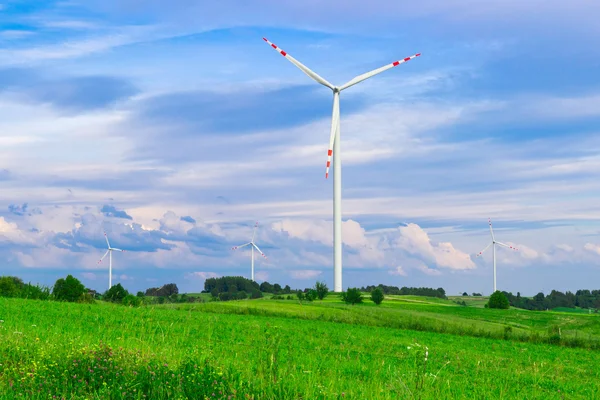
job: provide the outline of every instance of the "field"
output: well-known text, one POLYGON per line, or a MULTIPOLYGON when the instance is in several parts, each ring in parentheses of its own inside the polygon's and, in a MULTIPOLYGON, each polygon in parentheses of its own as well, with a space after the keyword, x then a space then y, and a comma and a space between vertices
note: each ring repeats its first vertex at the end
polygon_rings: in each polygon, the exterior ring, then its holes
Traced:
POLYGON ((370 302, 348 307, 332 295, 326 301, 300 304, 297 300, 262 300, 180 304, 135 308, 102 303, 89 305, 0 298, 0 375, 0 398, 131 399, 192 398, 253 399, 381 399, 500 398, 589 399, 600 398, 600 352, 596 345, 600 337, 600 316, 580 313, 497 310, 459 306, 451 301, 413 296, 389 296, 379 308, 370 302))

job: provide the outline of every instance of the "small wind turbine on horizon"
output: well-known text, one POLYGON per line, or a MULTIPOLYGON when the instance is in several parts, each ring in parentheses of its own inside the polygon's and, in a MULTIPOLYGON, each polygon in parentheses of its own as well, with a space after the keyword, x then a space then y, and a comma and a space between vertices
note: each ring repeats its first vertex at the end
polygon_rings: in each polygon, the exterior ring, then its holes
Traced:
POLYGON ((421 55, 420 53, 405 58, 394 62, 356 77, 341 86, 335 86, 314 72, 287 53, 265 38, 262 39, 307 75, 317 82, 327 87, 333 91, 333 107, 331 129, 327 158, 326 169, 326 179, 328 178, 332 155, 334 163, 333 180, 333 198, 334 230, 333 234, 334 240, 334 292, 342 292, 342 235, 341 190, 341 165, 340 134, 340 108, 339 104, 340 92, 371 77, 408 61, 421 55))
POLYGON ((254 275, 254 249, 256 248, 257 251, 266 259, 266 255, 262 252, 254 242, 254 241, 256 230, 258 226, 258 222, 256 222, 254 228, 252 239, 251 241, 242 245, 232 247, 232 251, 246 246, 251 245, 251 280, 255 282, 254 275))
POLYGON ((112 251, 117 251, 124 252, 125 250, 120 249, 111 247, 106 232, 104 232, 104 235, 107 243, 108 249, 107 251, 98 262, 99 265, 108 254, 109 256, 109 290, 112 286, 112 251))
POLYGON ((494 235, 492 226, 491 219, 488 219, 489 226, 492 242, 476 255, 476 257, 481 256, 491 245, 493 248, 493 293, 497 292, 496 291, 496 244, 517 251, 517 248, 501 242, 496 241, 494 235))

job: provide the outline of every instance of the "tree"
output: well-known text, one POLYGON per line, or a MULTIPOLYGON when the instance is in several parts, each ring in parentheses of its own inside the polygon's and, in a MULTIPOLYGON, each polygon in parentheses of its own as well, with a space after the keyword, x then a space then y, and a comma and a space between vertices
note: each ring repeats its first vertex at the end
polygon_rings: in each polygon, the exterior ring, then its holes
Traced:
POLYGON ((315 290, 317 293, 317 297, 320 299, 318 300, 322 300, 328 295, 329 291, 329 290, 325 282, 317 281, 315 285, 315 290))
POLYGON ((304 296, 307 301, 311 302, 317 298, 318 296, 318 295, 317 291, 313 289, 308 289, 304 295, 304 296))
POLYGON ((283 289, 283 293, 285 294, 289 294, 291 293, 291 289, 289 285, 286 285, 283 289))
POLYGON ((142 301, 140 297, 132 295, 133 294, 127 294, 121 301, 123 305, 127 306, 136 307, 140 306, 141 302, 142 301))
POLYGON ((282 292, 282 287, 277 283, 276 282, 273 286, 273 293, 274 293, 278 294, 282 292))
POLYGON ((274 292, 274 288, 273 285, 266 281, 265 281, 260 284, 260 291, 263 292, 268 293, 272 293, 274 292))
POLYGON ((506 296, 500 291, 496 291, 491 295, 487 304, 488 308, 504 309, 508 309, 510 307, 509 302, 506 296))
POLYGON ((346 292, 342 292, 341 298, 345 303, 354 305, 355 304, 360 303, 364 300, 363 299, 361 291, 357 288, 349 288, 346 292))
POLYGON ((80 281, 69 274, 65 279, 61 278, 56 281, 52 293, 55 299, 62 301, 75 302, 79 300, 86 292, 85 287, 80 281))
POLYGON ((15 283, 12 277, 5 276, 0 278, 0 296, 5 297, 16 297, 20 294, 20 289, 15 283))
POLYGON ((462 296, 468 297, 469 296, 467 292, 463 292, 462 296))
POLYGON ((371 293, 371 299, 376 305, 380 305, 384 299, 384 295, 382 290, 379 288, 375 288, 371 293))
POLYGON ((119 282, 104 293, 103 299, 107 301, 118 303, 122 303, 124 298, 130 294, 119 282))
POLYGON ((300 290, 299 289, 296 293, 297 297, 300 302, 301 303, 304 298, 305 298, 304 293, 300 290))
POLYGON ((137 297, 141 298, 145 297, 145 296, 144 292, 140 291, 138 291, 136 295, 137 297))

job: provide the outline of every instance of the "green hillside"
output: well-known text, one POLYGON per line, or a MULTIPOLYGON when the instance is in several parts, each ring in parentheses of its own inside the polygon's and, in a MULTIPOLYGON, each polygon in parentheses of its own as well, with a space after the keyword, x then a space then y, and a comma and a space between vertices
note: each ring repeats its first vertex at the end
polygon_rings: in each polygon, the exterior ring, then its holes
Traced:
POLYGON ((39 398, 91 399, 128 398, 316 399, 493 398, 591 399, 600 397, 600 351, 590 348, 600 335, 600 318, 596 315, 482 309, 459 306, 448 300, 396 296, 387 298, 380 307, 368 302, 353 306, 344 305, 334 295, 323 301, 301 304, 296 300, 257 300, 166 305, 134 308, 102 303, 88 304, 62 303, 0 298, 0 385, 0 399, 39 398), (561 337, 555 338, 547 329, 555 325, 561 327, 561 337), (565 336, 578 338, 575 349, 565 345, 565 336))

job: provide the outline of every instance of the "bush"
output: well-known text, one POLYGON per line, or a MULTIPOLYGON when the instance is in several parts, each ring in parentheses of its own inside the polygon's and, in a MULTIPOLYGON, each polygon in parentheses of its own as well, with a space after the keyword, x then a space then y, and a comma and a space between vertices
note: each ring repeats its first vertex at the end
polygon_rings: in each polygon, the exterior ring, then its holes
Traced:
POLYGON ((238 291, 236 295, 236 299, 241 300, 246 300, 248 297, 247 293, 244 291, 238 291))
POLYGON ((317 298, 318 298, 318 294, 316 290, 312 289, 309 289, 305 294, 304 292, 304 297, 307 301, 311 302, 317 298))
POLYGON ((317 296, 319 300, 323 300, 328 294, 329 290, 325 282, 317 281, 315 285, 315 291, 317 292, 317 296))
POLYGON ((357 288, 349 288, 346 292, 342 292, 341 297, 343 301, 347 304, 352 304, 352 305, 360 303, 362 303, 363 299, 361 291, 357 288))
POLYGON ((110 288, 103 296, 104 300, 117 303, 122 303, 124 298, 130 294, 125 288, 124 290, 123 286, 119 283, 110 288))
POLYGON ((19 294, 21 289, 16 283, 13 277, 5 276, 0 278, 0 296, 5 297, 17 297, 19 294))
POLYGON ((141 301, 140 297, 135 296, 131 294, 127 294, 122 300, 122 304, 125 306, 139 307, 141 303, 141 301))
POLYGON ((507 298, 502 292, 498 291, 496 291, 491 295, 487 304, 488 308, 504 309, 508 309, 510 307, 509 302, 507 298))
POLYGON ((52 293, 55 299, 61 301, 75 302, 81 299, 82 295, 86 292, 85 287, 80 281, 69 274, 65 279, 61 278, 56 281, 52 293))
POLYGON ((94 298, 90 293, 86 292, 81 295, 77 302, 80 303, 86 303, 90 304, 95 303, 95 299, 94 298))
POLYGON ((384 295, 382 290, 379 288, 375 288, 371 293, 371 299, 376 305, 380 305, 384 299, 384 295))
POLYGON ((301 302, 305 297, 305 296, 303 292, 299 290, 296 294, 299 301, 301 302))

